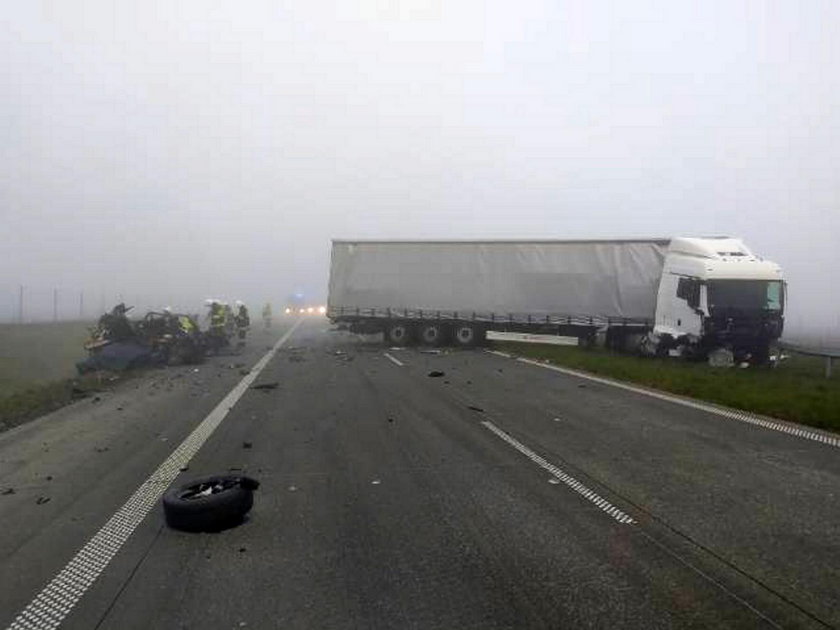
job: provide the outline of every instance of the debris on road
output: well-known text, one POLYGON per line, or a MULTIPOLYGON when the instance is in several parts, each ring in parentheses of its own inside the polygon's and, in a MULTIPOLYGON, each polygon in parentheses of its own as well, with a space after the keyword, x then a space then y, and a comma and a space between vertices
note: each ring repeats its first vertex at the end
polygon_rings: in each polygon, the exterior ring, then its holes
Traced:
POLYGON ((93 398, 92 403, 97 403, 101 401, 101 397, 99 396, 97 396, 93 398))
POLYGON ((166 522, 170 527, 186 531, 218 531, 237 525, 242 522, 253 505, 253 493, 260 485, 257 480, 239 475, 217 475, 198 479, 173 487, 166 491, 162 501, 166 522))
POLYGON ((373 485, 380 485, 381 483, 382 482, 378 479, 373 479, 371 483, 373 485))
POLYGON ((279 386, 279 382, 270 382, 266 383, 263 383, 251 386, 252 387, 249 389, 266 391, 275 389, 279 386))
POLYGON ((95 447, 95 451, 98 453, 102 453, 107 451, 110 449, 107 447, 95 447))
POLYGON ((1 493, 0 494, 5 495, 11 495, 16 493, 15 489, 10 487, 11 488, 8 488, 1 493))
POLYGON ((442 377, 446 374, 443 371, 435 370, 428 372, 428 377, 436 378, 441 377, 442 377))
POLYGON ((245 449, 251 449, 253 446, 252 442, 248 441, 244 441, 241 446, 245 449))
POLYGON ((476 406, 470 405, 467 408, 470 410, 480 413, 485 413, 485 409, 476 406))
POLYGON ((239 371, 239 374, 244 376, 250 374, 250 370, 248 369, 243 369, 239 371))
POLYGON ((548 483, 555 485, 560 484, 560 480, 554 477, 552 477, 548 479, 548 483))
POLYGON ((36 499, 36 504, 41 505, 46 503, 50 501, 50 497, 40 496, 36 499))

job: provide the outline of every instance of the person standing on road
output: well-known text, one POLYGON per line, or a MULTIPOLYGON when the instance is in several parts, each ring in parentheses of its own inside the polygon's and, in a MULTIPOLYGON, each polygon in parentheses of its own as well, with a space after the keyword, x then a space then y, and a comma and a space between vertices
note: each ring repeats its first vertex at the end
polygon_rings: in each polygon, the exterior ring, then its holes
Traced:
POLYGON ((247 307, 242 301, 237 300, 236 304, 238 308, 235 319, 238 337, 238 346, 244 346, 246 337, 250 324, 250 319, 247 307))
POLYGON ((272 323, 272 308, 270 303, 266 303, 262 310, 262 316, 264 324, 264 328, 268 331, 271 327, 272 323))

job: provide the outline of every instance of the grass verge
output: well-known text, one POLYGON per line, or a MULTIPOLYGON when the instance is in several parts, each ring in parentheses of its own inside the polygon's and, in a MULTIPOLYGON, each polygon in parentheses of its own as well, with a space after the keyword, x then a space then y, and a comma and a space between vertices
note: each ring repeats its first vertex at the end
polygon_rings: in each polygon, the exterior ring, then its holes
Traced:
POLYGON ((97 394, 111 389, 118 383, 138 373, 137 371, 123 373, 119 375, 108 373, 89 374, 75 378, 34 385, 22 390, 0 397, 0 432, 8 430, 81 399, 90 398, 95 402, 97 394))
POLYGON ((494 348, 517 356, 549 361, 554 364, 747 411, 840 432, 840 375, 835 374, 829 379, 825 379, 823 359, 794 354, 775 369, 763 368, 711 368, 704 363, 692 363, 669 359, 644 358, 617 354, 606 350, 507 342, 493 343, 494 348))

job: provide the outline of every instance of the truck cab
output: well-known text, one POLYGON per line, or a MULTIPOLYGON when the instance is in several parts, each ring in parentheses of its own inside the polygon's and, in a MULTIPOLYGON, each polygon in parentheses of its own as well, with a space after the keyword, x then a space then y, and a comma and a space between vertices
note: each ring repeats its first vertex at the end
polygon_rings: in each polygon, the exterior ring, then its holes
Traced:
POLYGON ((781 336, 784 322, 785 287, 780 266, 754 255, 739 238, 715 238, 674 238, 669 245, 658 290, 654 332, 660 347, 665 349, 684 346, 703 353, 722 347, 730 349, 738 360, 767 361, 770 344, 781 336))

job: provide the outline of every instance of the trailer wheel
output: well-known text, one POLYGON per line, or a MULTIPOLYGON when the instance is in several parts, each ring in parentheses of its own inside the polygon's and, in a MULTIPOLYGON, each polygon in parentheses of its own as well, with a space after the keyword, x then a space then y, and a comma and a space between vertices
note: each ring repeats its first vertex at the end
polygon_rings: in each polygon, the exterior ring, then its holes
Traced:
POLYGON ((435 346, 443 345, 445 340, 445 329, 439 324, 424 324, 420 330, 420 340, 424 345, 435 346))
POLYGON ((453 337, 456 345, 462 347, 471 347, 480 343, 482 337, 481 330, 475 326, 467 324, 463 324, 455 327, 453 337))
POLYGON ((410 342, 411 334, 411 330, 408 324, 400 323, 390 324, 386 330, 385 335, 388 343, 394 346, 405 346, 410 342))

